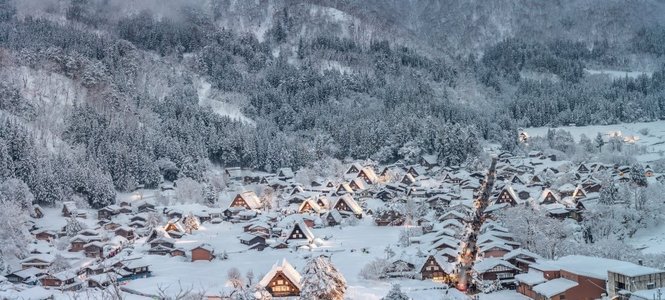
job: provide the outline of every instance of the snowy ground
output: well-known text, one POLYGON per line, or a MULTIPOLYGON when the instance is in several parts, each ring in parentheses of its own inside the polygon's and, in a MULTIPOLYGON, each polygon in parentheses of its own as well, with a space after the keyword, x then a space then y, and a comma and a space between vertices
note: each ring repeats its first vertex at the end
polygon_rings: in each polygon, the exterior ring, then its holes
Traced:
MULTIPOLYGON (((190 262, 188 258, 146 255, 145 258, 152 266, 153 277, 131 281, 126 286, 153 295, 161 287, 176 293, 179 281, 184 287, 192 287, 196 290, 212 293, 221 291, 226 285, 226 273, 231 268, 236 267, 244 274, 251 269, 258 281, 276 262, 286 259, 297 269, 302 269, 308 257, 319 252, 326 252, 332 256, 333 262, 348 280, 348 296, 352 299, 380 299, 390 290, 390 282, 369 281, 361 279, 358 275, 362 267, 369 261, 377 257, 383 257, 385 247, 389 244, 394 244, 398 239, 400 227, 376 227, 369 218, 365 218, 358 226, 332 227, 312 230, 318 238, 329 237, 329 240, 320 241, 320 246, 312 251, 306 250, 294 251, 290 249, 273 250, 268 248, 263 251, 245 251, 246 246, 241 244, 236 237, 242 233, 242 225, 223 222, 222 224, 204 224, 200 230, 177 241, 176 247, 190 249, 203 242, 211 244, 218 254, 226 250, 229 260, 221 260, 190 262), (369 253, 361 251, 365 247, 369 253)), ((414 299, 440 299, 441 290, 431 290, 444 286, 428 281, 408 280, 399 282, 405 291, 413 295, 414 299)), ((138 251, 147 250, 143 239, 137 242, 135 246, 138 251)))
POLYGON ((651 227, 644 229, 638 230, 636 234, 630 239, 629 238, 629 243, 646 254, 661 254, 665 253, 665 224, 660 224, 659 226, 651 227))
POLYGON ((640 76, 640 75, 644 75, 651 76, 653 72, 633 71, 608 70, 606 69, 597 70, 591 69, 585 69, 585 72, 591 75, 604 75, 608 76, 612 79, 616 79, 628 77, 631 78, 636 78, 640 76))
MULTIPOLYGON (((556 129, 562 129, 570 132, 578 142, 582 133, 591 139, 595 138, 598 133, 604 135, 615 132, 620 132, 622 137, 627 137, 631 136, 636 138, 635 145, 646 147, 646 153, 636 155, 637 159, 642 162, 648 162, 662 158, 665 151, 665 121, 657 121, 653 122, 624 123, 611 125, 583 126, 568 126, 556 127, 556 129), (638 132, 645 128, 649 130, 647 135, 638 132)), ((551 127, 536 127, 525 129, 529 136, 546 136, 547 132, 551 127)))

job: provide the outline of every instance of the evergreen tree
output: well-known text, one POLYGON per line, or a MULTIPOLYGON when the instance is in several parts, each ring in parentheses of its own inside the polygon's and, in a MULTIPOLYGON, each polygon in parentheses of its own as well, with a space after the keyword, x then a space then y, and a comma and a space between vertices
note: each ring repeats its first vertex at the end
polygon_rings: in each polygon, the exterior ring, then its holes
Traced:
POLYGON ((301 299, 306 300, 343 300, 346 289, 346 281, 342 274, 332 264, 330 258, 323 256, 318 256, 309 260, 302 273, 302 280, 301 299))
POLYGON ((618 188, 614 179, 611 174, 606 174, 606 178, 602 181, 601 186, 599 200, 602 203, 609 205, 614 204, 618 202, 618 188))
POLYGON ((631 166, 630 173, 630 175, 632 183, 638 186, 642 187, 646 187, 648 184, 646 176, 645 171, 641 164, 637 163, 636 163, 631 166))
POLYGON ((401 291, 401 288, 399 284, 393 284, 391 289, 388 294, 384 297, 383 296, 382 300, 410 300, 410 298, 405 294, 401 291))
POLYGON ((605 144, 605 142, 600 132, 596 135, 596 136, 595 140, 594 140, 596 148, 598 149, 598 152, 602 152, 602 148, 605 144))
POLYGON ((67 223, 65 226, 65 232, 67 236, 71 237, 75 236, 81 231, 85 228, 84 224, 80 222, 75 218, 71 217, 67 219, 67 223))

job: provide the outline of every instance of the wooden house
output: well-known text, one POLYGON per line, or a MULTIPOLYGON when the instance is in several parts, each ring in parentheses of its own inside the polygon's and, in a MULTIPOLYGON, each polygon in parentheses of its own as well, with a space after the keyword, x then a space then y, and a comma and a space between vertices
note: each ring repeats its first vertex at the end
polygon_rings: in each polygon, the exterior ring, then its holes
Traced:
POLYGON ((128 240, 132 240, 135 238, 135 234, 133 229, 129 227, 124 226, 120 226, 122 227, 119 227, 114 231, 117 236, 121 236, 127 239, 128 240))
POLYGON ((5 277, 9 283, 17 284, 21 283, 28 284, 36 284, 40 278, 47 275, 45 268, 42 269, 33 267, 28 267, 30 268, 25 268, 14 272, 5 276, 5 277))
POLYGON ((192 249, 191 250, 191 261, 205 260, 210 261, 215 258, 214 251, 214 250, 211 245, 207 244, 204 243, 192 249))
POLYGON ((54 255, 46 254, 38 254, 36 255, 30 256, 20 261, 21 267, 23 269, 27 269, 33 267, 39 269, 47 269, 51 266, 55 259, 54 255))
POLYGON ((349 187, 355 192, 357 192, 366 188, 365 183, 361 178, 355 178, 349 182, 349 187))
POLYGON ((378 177, 372 168, 368 167, 365 167, 359 171, 357 177, 362 179, 366 184, 376 184, 378 181, 378 177))
POLYGON ((111 217, 117 215, 120 211, 120 207, 116 205, 109 205, 98 210, 98 219, 101 220, 107 219, 105 220, 111 219, 111 217))
POLYGON ((323 217, 324 220, 327 226, 336 226, 342 223, 342 217, 340 213, 335 209, 328 211, 323 217))
POLYGON ((263 277, 259 283, 264 288, 274 297, 297 297, 300 295, 301 285, 301 275, 284 259, 281 264, 275 264, 269 272, 263 277))
POLYGON ((150 266, 146 263, 141 260, 131 260, 133 261, 126 262, 122 268, 121 272, 117 272, 120 270, 116 270, 116 273, 120 273, 121 277, 117 281, 123 281, 130 280, 138 278, 146 278, 151 276, 150 266))
POLYGON ((511 186, 505 186, 498 195, 494 203, 495 204, 501 204, 505 203, 509 204, 513 206, 517 205, 518 203, 517 204, 518 197, 515 192, 511 186))
POLYGON ((77 209, 76 205, 74 201, 64 201, 63 204, 62 211, 61 211, 63 216, 66 217, 70 217, 74 214, 75 214, 77 209))
POLYGON ((40 281, 42 286, 50 288, 55 288, 59 290, 66 291, 72 291, 79 290, 83 284, 76 273, 72 271, 64 271, 53 274, 49 274, 41 278, 40 281))
POLYGON ((408 173, 404 175, 400 181, 400 183, 407 185, 411 185, 415 183, 416 181, 416 180, 412 174, 408 173))
POLYGON ((542 257, 534 253, 522 248, 517 248, 505 254, 502 258, 517 267, 523 272, 527 272, 529 270, 529 266, 537 262, 535 261, 543 258, 542 257))
POLYGON ((32 207, 30 214, 31 217, 38 219, 42 218, 44 215, 43 209, 42 209, 40 205, 36 204, 33 204, 32 207))
POLYGON ((441 256, 437 255, 429 255, 421 267, 419 272, 422 280, 431 280, 437 282, 451 282, 452 278, 449 277, 451 267, 447 267, 451 264, 447 262, 446 259, 441 256))
POLYGON ((354 191, 349 184, 350 183, 340 183, 336 189, 334 194, 337 195, 354 194, 354 191))
POLYGON ((361 165, 357 163, 353 163, 347 170, 345 173, 346 174, 355 174, 359 173, 362 168, 362 166, 361 165))
POLYGON ((474 280, 479 282, 486 281, 494 281, 499 280, 500 283, 507 286, 514 285, 514 277, 519 271, 519 269, 510 263, 504 260, 496 258, 486 258, 481 261, 477 261, 474 265, 472 269, 474 276, 474 280))
POLYGON ((94 241, 87 244, 83 247, 85 254, 86 257, 96 258, 100 258, 104 257, 104 248, 105 244, 102 242, 98 241, 94 241))
POLYGON ((438 166, 438 164, 437 155, 422 155, 420 159, 420 165, 428 169, 432 169, 433 167, 438 166))
POLYGON ((385 210, 378 213, 374 220, 377 226, 400 226, 404 223, 405 219, 403 215, 399 211, 393 210, 385 210))
POLYGON ((287 242, 292 241, 305 241, 309 243, 313 242, 314 238, 314 234, 311 231, 308 226, 306 226, 303 221, 294 223, 292 228, 286 239, 287 242))
POLYGON ((266 240, 265 236, 251 233, 245 233, 239 236, 239 238, 240 242, 245 245, 251 246, 257 243, 266 244, 266 240))
POLYGON ((142 201, 138 203, 137 204, 137 208, 139 213, 146 212, 151 212, 155 210, 155 205, 152 203, 148 201, 142 201))
POLYGON ((333 206, 333 208, 337 210, 342 213, 352 214, 358 218, 362 218, 363 211, 360 205, 354 200, 352 196, 346 194, 339 197, 333 206))
POLYGON ((252 191, 247 191, 242 193, 236 195, 236 196, 233 200, 230 205, 231 208, 260 209, 261 205, 260 201, 257 195, 252 191))
POLYGON ((558 195, 551 190, 549 189, 544 189, 538 199, 538 203, 544 205, 556 203, 560 202, 560 199, 558 195))
POLYGON ((35 238, 38 240, 51 241, 56 239, 57 238, 57 234, 55 232, 48 230, 40 230, 36 232, 35 233, 35 238))
POLYGON ((286 180, 291 179, 294 177, 294 173, 292 169, 290 168, 280 168, 277 173, 277 177, 281 180, 286 180))
POLYGON ((318 203, 311 199, 307 199, 300 204, 299 209, 298 208, 299 213, 314 213, 318 214, 322 212, 323 209, 319 205, 318 203))

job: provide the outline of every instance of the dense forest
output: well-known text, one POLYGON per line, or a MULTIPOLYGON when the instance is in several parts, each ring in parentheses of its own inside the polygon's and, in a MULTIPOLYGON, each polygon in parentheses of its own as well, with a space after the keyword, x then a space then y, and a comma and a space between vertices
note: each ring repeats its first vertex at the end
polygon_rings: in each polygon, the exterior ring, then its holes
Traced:
POLYGON ((481 151, 482 141, 497 142, 510 151, 517 143, 517 128, 528 126, 555 126, 565 124, 600 124, 661 119, 665 113, 665 68, 656 67, 650 75, 615 79, 587 74, 584 70, 593 66, 621 66, 632 55, 648 57, 657 67, 664 53, 665 28, 658 25, 637 29, 626 44, 605 40, 588 43, 565 39, 504 38, 474 53, 435 53, 428 47, 390 40, 379 34, 367 40, 326 30, 303 35, 301 2, 276 10, 264 34, 223 27, 225 12, 213 2, 178 5, 170 15, 147 10, 113 14, 107 1, 80 0, 60 1, 53 7, 41 8, 49 15, 29 15, 11 0, 0 0, 0 61, 3 78, 25 78, 0 82, 0 183, 25 186, 38 203, 51 204, 78 196, 96 208, 112 202, 116 191, 130 191, 139 186, 156 187, 163 177, 172 180, 183 176, 205 183, 213 166, 239 166, 272 172, 281 167, 302 168, 324 159, 370 159, 382 163, 415 159, 419 154, 434 153, 443 165, 458 165, 472 161, 481 151), (61 105, 27 96, 26 81, 45 72, 76 87, 76 96, 61 105), (233 117, 202 103, 202 81, 224 101, 234 102, 243 118, 233 117), (470 87, 479 95, 476 99, 468 97, 470 87), (536 78, 525 74, 546 74, 536 78))

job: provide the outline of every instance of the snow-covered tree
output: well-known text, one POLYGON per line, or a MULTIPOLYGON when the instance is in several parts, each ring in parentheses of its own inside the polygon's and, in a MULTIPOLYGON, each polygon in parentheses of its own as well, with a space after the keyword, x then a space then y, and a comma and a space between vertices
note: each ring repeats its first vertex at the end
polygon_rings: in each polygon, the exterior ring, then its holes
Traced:
POLYGON ((388 267, 389 263, 387 259, 377 258, 364 265, 360 272, 359 276, 364 279, 371 280, 377 280, 384 276, 386 272, 386 268, 388 267))
POLYGON ((238 269, 234 267, 231 267, 227 272, 227 280, 231 285, 233 288, 237 289, 242 288, 244 284, 243 285, 242 275, 238 269))
POLYGON ((71 217, 67 219, 67 223, 65 226, 65 231, 66 235, 72 237, 76 235, 81 231, 86 228, 85 224, 79 221, 74 217, 71 217))
POLYGON ((0 225, 2 229, 0 232, 0 272, 4 271, 8 271, 8 264, 16 257, 21 258, 25 255, 28 242, 31 237, 26 227, 26 223, 28 216, 21 208, 18 204, 11 201, 6 201, 0 200, 0 225))
POLYGON ((646 175, 645 176, 645 171, 641 164, 637 163, 635 163, 631 166, 630 173, 631 182, 639 187, 644 187, 648 185, 646 175))
POLYGON ((606 204, 610 205, 618 202, 621 199, 618 199, 618 188, 614 179, 611 174, 604 174, 604 178, 602 179, 599 200, 600 202, 606 204))
POLYGON ((175 181, 176 187, 176 196, 177 200, 181 203, 203 203, 203 194, 202 185, 191 178, 187 177, 179 179, 175 181))
POLYGON ((342 274, 337 270, 328 257, 323 256, 319 256, 310 259, 302 272, 302 280, 301 299, 306 300, 316 300, 320 299, 333 300, 342 300, 346 291, 346 281, 342 274))
POLYGON ((383 300, 410 300, 410 299, 406 294, 401 291, 401 286, 398 284, 393 284, 388 294, 382 298, 380 299, 383 300))
POLYGON ((57 273, 69 269, 71 266, 66 258, 59 254, 56 254, 53 263, 49 267, 49 271, 53 273, 57 273))
POLYGON ((189 213, 185 218, 183 222, 185 228, 184 228, 186 232, 191 234, 194 230, 198 230, 199 228, 199 222, 198 217, 194 216, 192 212, 189 212, 189 213))
POLYGON ((7 201, 12 201, 20 206, 21 210, 26 211, 33 205, 34 197, 27 184, 21 180, 14 178, 5 180, 4 182, 0 181, 0 201, 4 200, 7 201))

